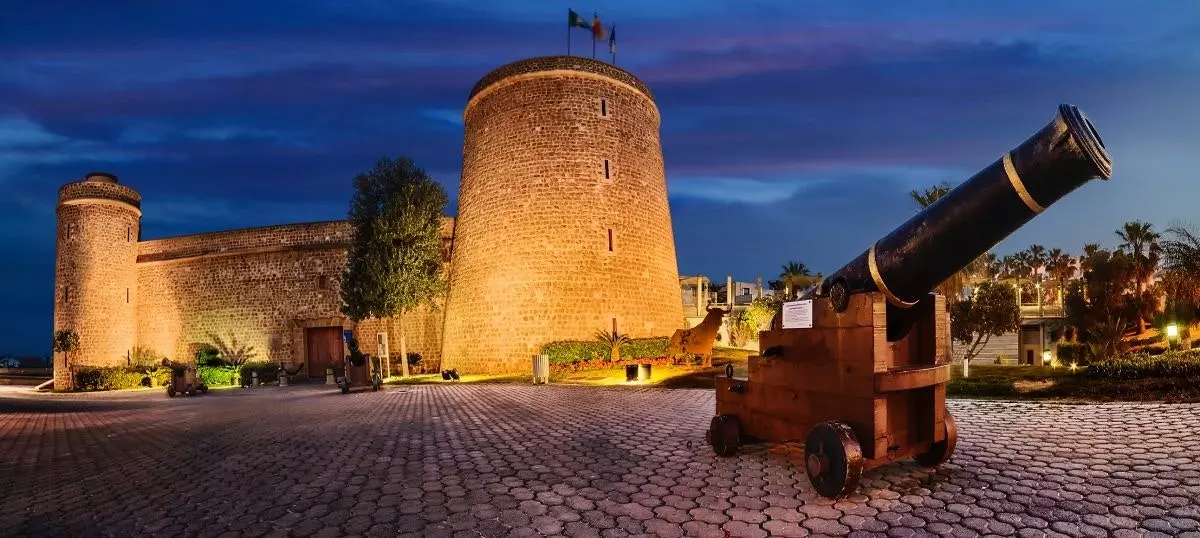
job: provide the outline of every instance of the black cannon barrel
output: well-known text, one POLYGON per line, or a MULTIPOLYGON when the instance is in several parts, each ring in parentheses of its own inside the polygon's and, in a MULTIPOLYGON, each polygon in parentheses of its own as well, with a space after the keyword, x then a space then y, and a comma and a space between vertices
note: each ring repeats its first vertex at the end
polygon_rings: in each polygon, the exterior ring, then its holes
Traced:
POLYGON ((805 293, 804 298, 827 295, 838 310, 843 308, 849 294, 870 291, 883 292, 891 305, 900 309, 908 309, 948 278, 965 267, 1052 204, 1091 179, 1110 179, 1112 171, 1111 160, 1096 129, 1078 108, 1063 103, 1052 121, 1021 144, 958 186, 871 246, 863 253, 805 293))

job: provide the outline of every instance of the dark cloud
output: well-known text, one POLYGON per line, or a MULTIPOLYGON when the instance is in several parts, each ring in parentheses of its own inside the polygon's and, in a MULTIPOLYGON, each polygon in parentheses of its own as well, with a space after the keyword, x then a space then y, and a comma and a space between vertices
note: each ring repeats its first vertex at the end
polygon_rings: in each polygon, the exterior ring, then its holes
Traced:
MULTIPOLYGON (((1050 119, 1059 102, 1077 103, 1097 122, 1118 164, 1113 182, 1085 186, 1013 236, 1000 251, 1035 242, 1072 250, 1085 241, 1106 241, 1119 222, 1137 217, 1163 225, 1188 215, 1197 192, 1188 157, 1200 140, 1200 72, 1197 68, 1194 6, 1131 11, 1121 2, 1097 0, 1086 10, 1024 1, 1000 6, 914 2, 901 7, 885 0, 800 6, 778 0, 736 4, 705 0, 684 4, 618 0, 600 15, 621 27, 619 64, 647 81, 657 96, 681 273, 772 278, 785 261, 796 258, 825 273, 835 269, 915 211, 907 191, 938 181, 958 182, 989 163, 1050 119)), ((113 171, 144 194, 146 237, 342 217, 353 176, 384 156, 411 155, 456 195, 461 153, 461 111, 472 84, 490 69, 522 57, 563 52, 562 6, 552 2, 405 2, 403 7, 375 1, 213 2, 21 2, 6 7, 0 25, 0 183, 0 256, 15 261, 1 269, 0 301, 17 306, 0 319, 20 335, 0 342, 0 352, 42 353, 50 325, 55 195, 60 185, 95 169, 113 171)), ((575 53, 590 53, 585 31, 574 33, 575 53)))

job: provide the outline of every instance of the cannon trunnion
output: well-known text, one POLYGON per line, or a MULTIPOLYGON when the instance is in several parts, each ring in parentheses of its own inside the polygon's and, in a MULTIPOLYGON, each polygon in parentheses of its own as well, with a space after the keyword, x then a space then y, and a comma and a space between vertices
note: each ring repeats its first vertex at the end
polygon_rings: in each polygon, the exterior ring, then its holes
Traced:
POLYGON ((1076 107, 1061 104, 1055 118, 1041 130, 910 219, 803 295, 802 300, 811 301, 811 325, 785 329, 781 314, 774 317, 769 329, 760 333, 760 354, 749 358, 747 378, 734 378, 731 370, 716 379, 716 412, 706 436, 718 456, 733 456, 745 442, 805 442, 805 469, 816 491, 827 497, 839 497, 854 491, 862 471, 912 456, 921 465, 936 466, 949 460, 957 443, 957 426, 945 406, 946 385, 950 377, 950 357, 946 356, 950 322, 945 298, 932 290, 1058 200, 1091 179, 1111 177, 1112 163, 1095 128, 1076 107))

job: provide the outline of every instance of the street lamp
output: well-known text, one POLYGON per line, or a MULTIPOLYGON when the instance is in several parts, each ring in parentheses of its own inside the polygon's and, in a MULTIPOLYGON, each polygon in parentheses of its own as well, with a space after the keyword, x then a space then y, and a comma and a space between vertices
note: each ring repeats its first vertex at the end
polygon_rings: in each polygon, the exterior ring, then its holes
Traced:
POLYGON ((1178 337, 1179 333, 1177 324, 1171 322, 1166 328, 1166 333, 1168 340, 1168 347, 1171 348, 1178 337))

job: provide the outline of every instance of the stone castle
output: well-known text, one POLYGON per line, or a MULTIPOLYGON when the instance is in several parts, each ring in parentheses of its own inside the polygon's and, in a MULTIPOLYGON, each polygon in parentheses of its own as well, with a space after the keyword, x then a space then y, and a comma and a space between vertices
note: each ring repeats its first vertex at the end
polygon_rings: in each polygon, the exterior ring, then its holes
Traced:
POLYGON ((500 67, 483 77, 470 92, 464 115, 465 131, 458 217, 444 219, 443 233, 450 293, 437 306, 408 314, 404 320, 370 319, 356 324, 340 314, 339 282, 352 232, 346 221, 281 225, 140 241, 140 194, 108 173, 94 173, 59 190, 54 329, 73 329, 81 338, 78 352, 55 356, 55 387, 69 385, 69 366, 123 366, 138 348, 182 362, 216 340, 255 348, 256 358, 301 368, 301 376, 321 377, 347 353, 342 331, 353 330, 365 353, 397 355, 401 329, 410 352, 420 353, 425 361, 470 374, 526 370, 542 344, 557 340, 588 340, 598 330, 618 330, 633 337, 667 336, 684 323, 660 140, 660 117, 651 91, 631 73, 602 62, 572 55, 526 59, 500 67))

